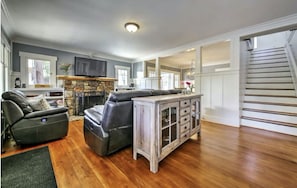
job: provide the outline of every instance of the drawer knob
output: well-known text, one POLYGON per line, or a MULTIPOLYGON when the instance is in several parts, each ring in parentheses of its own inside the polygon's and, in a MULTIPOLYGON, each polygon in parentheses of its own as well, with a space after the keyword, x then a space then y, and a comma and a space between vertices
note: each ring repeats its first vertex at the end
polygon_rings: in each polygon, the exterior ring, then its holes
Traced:
POLYGON ((188 110, 184 110, 184 113, 188 112, 186 111, 188 110))
POLYGON ((188 119, 186 118, 183 120, 186 121, 188 119))

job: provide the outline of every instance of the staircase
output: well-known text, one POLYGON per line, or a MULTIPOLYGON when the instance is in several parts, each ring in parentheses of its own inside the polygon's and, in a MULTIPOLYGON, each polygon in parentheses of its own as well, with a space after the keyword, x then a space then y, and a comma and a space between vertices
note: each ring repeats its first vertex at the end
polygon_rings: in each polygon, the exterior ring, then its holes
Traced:
POLYGON ((290 128, 297 128, 297 98, 286 54, 284 48, 271 48, 273 49, 258 50, 251 52, 250 60, 247 71, 247 77, 245 89, 245 94, 242 109, 241 125, 277 131, 286 133, 290 132, 290 128))

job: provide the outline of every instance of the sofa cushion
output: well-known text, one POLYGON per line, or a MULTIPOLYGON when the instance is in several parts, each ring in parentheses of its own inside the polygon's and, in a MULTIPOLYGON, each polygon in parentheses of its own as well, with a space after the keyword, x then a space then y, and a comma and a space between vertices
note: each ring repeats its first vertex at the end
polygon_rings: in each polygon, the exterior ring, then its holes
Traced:
POLYGON ((33 110, 30 105, 25 96, 20 93, 20 91, 7 91, 2 94, 2 98, 6 100, 10 100, 16 103, 22 110, 24 114, 27 114, 33 112, 33 110))

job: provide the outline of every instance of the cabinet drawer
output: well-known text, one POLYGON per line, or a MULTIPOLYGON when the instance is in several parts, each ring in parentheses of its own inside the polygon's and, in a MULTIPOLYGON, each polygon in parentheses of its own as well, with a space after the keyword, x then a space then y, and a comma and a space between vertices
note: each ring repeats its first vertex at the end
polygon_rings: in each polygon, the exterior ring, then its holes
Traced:
POLYGON ((190 115, 187 115, 180 118, 180 123, 181 125, 186 123, 189 122, 190 118, 190 115))
POLYGON ((188 108, 184 108, 180 110, 180 116, 182 116, 186 115, 190 113, 190 107, 186 107, 188 108))
POLYGON ((181 108, 186 107, 190 105, 190 100, 183 100, 181 101, 180 102, 180 106, 181 108))
POLYGON ((180 142, 184 142, 185 141, 190 137, 190 132, 188 131, 186 132, 181 134, 180 137, 180 142))
POLYGON ((187 122, 187 123, 180 126, 180 130, 181 134, 182 134, 187 131, 189 130, 190 126, 190 122, 187 122))

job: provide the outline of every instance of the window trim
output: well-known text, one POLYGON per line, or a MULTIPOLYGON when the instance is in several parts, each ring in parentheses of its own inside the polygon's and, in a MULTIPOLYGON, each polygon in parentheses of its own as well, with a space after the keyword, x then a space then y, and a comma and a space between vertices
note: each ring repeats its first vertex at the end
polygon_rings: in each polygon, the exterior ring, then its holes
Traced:
POLYGON ((27 87, 31 87, 28 84, 28 73, 27 75, 28 68, 26 63, 28 59, 37 59, 39 60, 50 61, 50 81, 51 87, 56 87, 56 69, 57 59, 59 59, 55 56, 43 55, 44 54, 31 53, 19 51, 20 61, 20 67, 21 77, 22 83, 25 83, 27 87))
POLYGON ((118 81, 115 82, 115 85, 118 87, 127 87, 129 86, 130 78, 131 80, 130 73, 131 68, 130 67, 122 66, 115 65, 114 67, 115 71, 115 76, 118 80, 118 70, 127 70, 128 74, 127 75, 127 85, 120 86, 118 85, 118 81))

